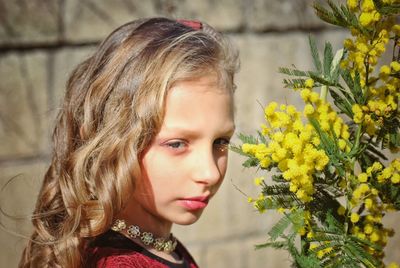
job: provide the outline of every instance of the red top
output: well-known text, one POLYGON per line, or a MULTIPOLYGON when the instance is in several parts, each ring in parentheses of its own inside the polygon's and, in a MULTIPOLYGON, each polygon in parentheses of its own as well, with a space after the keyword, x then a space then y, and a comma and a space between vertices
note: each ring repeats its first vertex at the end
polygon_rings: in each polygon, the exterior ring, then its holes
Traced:
POLYGON ((174 252, 181 258, 183 262, 178 264, 166 260, 152 253, 121 234, 113 231, 109 231, 95 239, 89 246, 84 267, 93 268, 146 268, 150 267, 155 268, 198 268, 198 267, 191 255, 183 245, 178 240, 178 244, 174 252))

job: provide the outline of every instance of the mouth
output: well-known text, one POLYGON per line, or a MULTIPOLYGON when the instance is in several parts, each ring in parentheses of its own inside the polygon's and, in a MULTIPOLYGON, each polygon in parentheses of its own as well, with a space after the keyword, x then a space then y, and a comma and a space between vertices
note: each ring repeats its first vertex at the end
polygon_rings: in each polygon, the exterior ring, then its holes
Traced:
POLYGON ((184 207, 189 210, 193 211, 198 210, 205 208, 208 204, 210 196, 200 196, 198 197, 194 197, 184 198, 179 200, 180 205, 184 207))

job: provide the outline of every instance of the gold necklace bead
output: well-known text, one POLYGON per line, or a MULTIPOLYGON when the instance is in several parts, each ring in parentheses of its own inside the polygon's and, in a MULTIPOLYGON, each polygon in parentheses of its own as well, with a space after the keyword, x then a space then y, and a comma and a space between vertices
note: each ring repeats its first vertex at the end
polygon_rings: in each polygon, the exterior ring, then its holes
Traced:
POLYGON ((138 226, 131 225, 130 227, 129 225, 127 232, 130 237, 135 238, 139 236, 140 236, 140 231, 138 226))
POLYGON ((114 224, 112 225, 111 229, 114 231, 119 232, 125 229, 126 228, 126 224, 125 221, 121 220, 116 220, 114 224))
POLYGON ((145 245, 149 245, 153 243, 154 240, 153 235, 152 233, 147 232, 143 232, 141 236, 141 240, 145 245))
POLYGON ((168 254, 172 253, 175 249, 177 245, 177 241, 171 233, 169 239, 159 238, 155 238, 151 232, 141 232, 139 226, 133 225, 127 226, 124 220, 117 219, 114 223, 111 228, 112 230, 117 232, 121 232, 126 229, 127 229, 126 233, 128 237, 133 238, 139 238, 142 243, 148 246, 151 246, 158 251, 162 251, 168 253, 168 254))

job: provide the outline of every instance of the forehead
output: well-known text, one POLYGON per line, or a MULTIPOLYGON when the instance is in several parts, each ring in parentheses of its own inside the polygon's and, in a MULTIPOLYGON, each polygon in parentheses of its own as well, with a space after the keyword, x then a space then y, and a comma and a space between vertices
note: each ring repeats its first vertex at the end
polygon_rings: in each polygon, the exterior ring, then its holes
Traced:
POLYGON ((185 82, 197 81, 198 84, 202 84, 203 86, 207 86, 214 89, 225 89, 233 92, 233 78, 229 75, 228 71, 221 67, 213 65, 209 65, 207 66, 200 66, 196 67, 192 66, 195 69, 189 68, 183 68, 179 67, 170 79, 171 83, 168 88, 170 89, 180 83, 185 82))
POLYGON ((219 124, 223 124, 224 120, 232 124, 233 120, 233 97, 232 92, 224 87, 220 87, 217 79, 212 76, 205 76, 198 79, 181 81, 176 83, 170 89, 167 94, 165 105, 164 124, 172 125, 177 123, 179 121, 203 123, 207 124, 207 120, 212 120, 217 119, 219 124))
POLYGON ((216 75, 212 74, 213 75, 206 75, 196 78, 181 80, 174 83, 169 89, 166 96, 167 104, 168 100, 176 99, 180 98, 181 102, 180 104, 184 104, 183 101, 188 101, 192 98, 196 98, 197 101, 213 102, 212 99, 207 98, 208 95, 212 95, 216 97, 221 94, 228 101, 230 105, 233 100, 233 95, 232 90, 227 88, 220 80, 216 75))

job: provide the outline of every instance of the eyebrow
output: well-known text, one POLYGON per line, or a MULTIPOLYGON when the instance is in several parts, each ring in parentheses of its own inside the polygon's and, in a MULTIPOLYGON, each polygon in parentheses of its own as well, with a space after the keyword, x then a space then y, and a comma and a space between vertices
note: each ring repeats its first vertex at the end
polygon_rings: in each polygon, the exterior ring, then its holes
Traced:
MULTIPOLYGON (((191 137, 195 137, 198 136, 198 132, 199 131, 190 129, 178 127, 166 127, 166 131, 169 133, 170 132, 177 132, 183 135, 191 137)), ((237 127, 233 124, 234 125, 230 125, 226 128, 225 129, 221 128, 221 130, 219 133, 219 135, 223 135, 232 136, 236 128, 237 127)))

